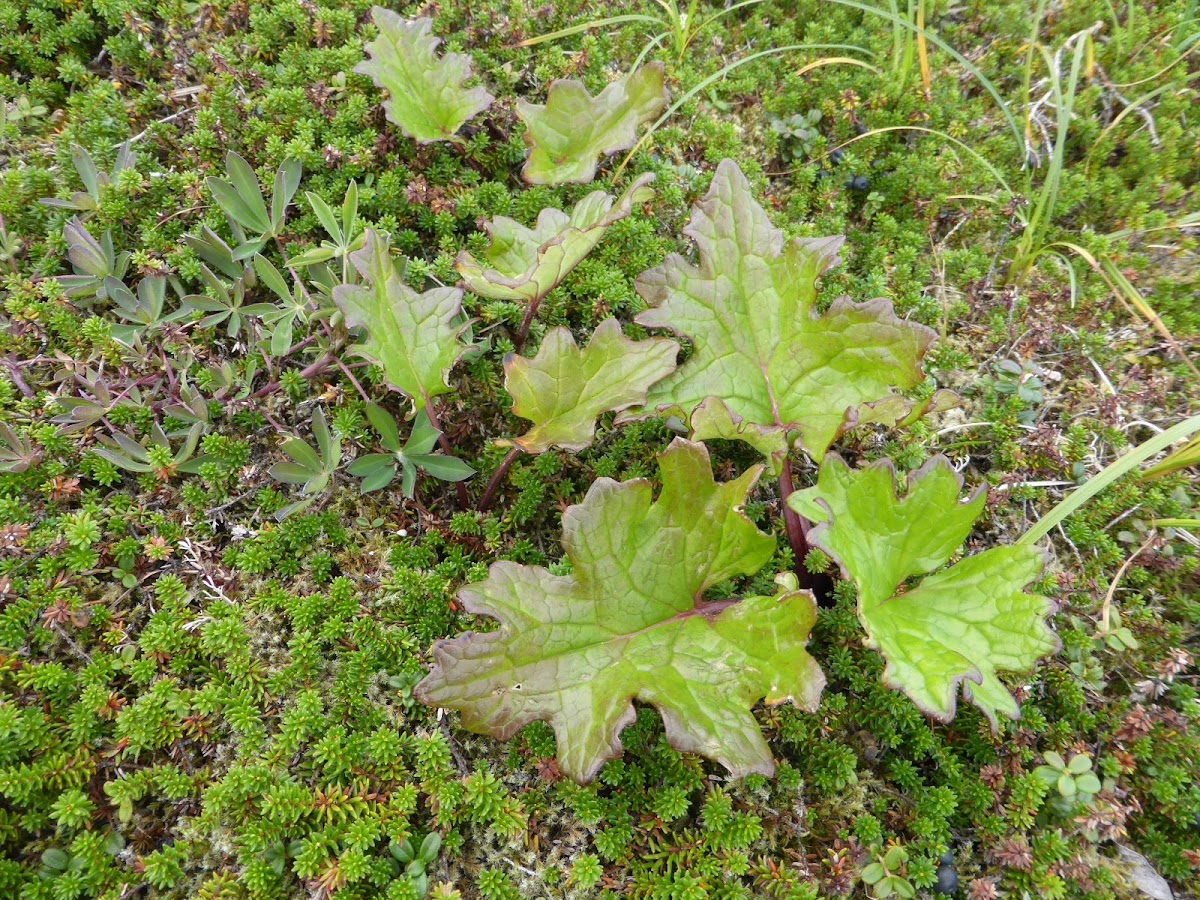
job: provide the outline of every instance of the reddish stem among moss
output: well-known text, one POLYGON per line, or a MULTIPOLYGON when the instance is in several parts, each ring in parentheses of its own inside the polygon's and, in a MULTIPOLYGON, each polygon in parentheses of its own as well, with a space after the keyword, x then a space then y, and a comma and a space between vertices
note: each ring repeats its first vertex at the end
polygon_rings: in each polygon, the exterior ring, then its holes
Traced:
POLYGON ((801 589, 814 590, 814 579, 805 567, 804 561, 809 549, 807 535, 810 524, 790 507, 787 501, 794 488, 790 460, 785 457, 779 478, 779 492, 786 533, 795 561, 794 569, 801 589))
POLYGON ((482 513, 487 511, 491 506, 496 494, 508 471, 516 460, 523 452, 519 446, 514 444, 493 473, 479 502, 478 511, 482 513))

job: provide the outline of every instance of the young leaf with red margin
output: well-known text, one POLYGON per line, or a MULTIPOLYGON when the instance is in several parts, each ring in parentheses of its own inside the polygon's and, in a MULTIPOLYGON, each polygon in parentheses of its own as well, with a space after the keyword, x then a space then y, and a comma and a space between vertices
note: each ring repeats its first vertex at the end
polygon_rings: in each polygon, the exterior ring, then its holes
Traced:
POLYGON ((1029 545, 1000 546, 966 558, 944 570, 926 575, 944 565, 966 539, 986 500, 982 489, 964 503, 958 501, 963 481, 945 457, 937 457, 909 476, 906 496, 898 498, 893 464, 885 460, 855 471, 834 453, 821 463, 817 486, 791 494, 788 502, 797 513, 821 524, 809 531, 809 541, 829 553, 857 585, 859 618, 868 634, 868 643, 886 658, 885 683, 906 693, 923 711, 945 722, 954 718, 959 684, 965 697, 985 713, 996 729, 998 713, 1018 719, 1019 704, 997 677, 997 671, 1028 672, 1039 658, 1058 650, 1059 642, 1045 620, 1056 608, 1049 598, 1023 592, 1023 587, 1042 577, 1044 553, 1029 545), (906 579, 925 574, 924 580, 905 590, 906 579))
POLYGON ((467 611, 500 619, 499 631, 466 634, 435 646, 435 666, 414 693, 425 704, 459 710, 464 728, 506 740, 531 721, 547 720, 557 736, 559 770, 581 783, 591 780, 604 762, 621 754, 620 731, 634 720, 633 699, 654 705, 663 716, 668 740, 676 749, 700 753, 721 763, 734 775, 774 772, 773 758, 749 707, 761 699, 772 705, 788 701, 815 711, 825 678, 804 646, 817 614, 811 593, 791 589, 795 580, 783 575, 779 594, 707 603, 704 592, 730 578, 754 573, 771 559, 776 544, 739 511, 762 468, 756 466, 732 482, 715 483, 705 446, 677 438, 659 458, 663 490, 653 503, 650 481, 597 479, 580 505, 570 507, 563 516, 563 541, 573 574, 557 577, 543 568, 504 561, 493 564, 485 581, 465 587, 459 597, 467 611))
MULTIPOLYGON (((690 425, 693 439, 721 438, 747 441, 767 457, 777 473, 795 437, 812 458, 820 459, 838 435, 861 420, 893 425, 912 417, 912 405, 892 390, 913 388, 924 379, 920 362, 936 335, 931 329, 896 318, 890 301, 878 299, 859 304, 839 297, 823 315, 816 310, 817 277, 837 263, 842 237, 798 239, 787 242, 754 198, 748 181, 733 161, 720 162, 708 193, 695 207, 685 232, 697 245, 698 265, 675 253, 637 278, 636 289, 652 307, 634 319, 646 327, 666 328, 694 342, 692 358, 650 392, 645 409, 627 412, 625 419, 652 414, 677 415, 690 425)), ((939 391, 924 407, 944 406, 952 395, 939 391)))

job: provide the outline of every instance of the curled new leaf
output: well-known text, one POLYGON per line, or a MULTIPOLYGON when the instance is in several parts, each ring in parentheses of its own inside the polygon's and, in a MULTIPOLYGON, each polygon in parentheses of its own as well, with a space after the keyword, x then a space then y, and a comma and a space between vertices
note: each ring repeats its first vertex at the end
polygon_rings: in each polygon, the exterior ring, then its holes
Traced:
POLYGON ((984 504, 983 492, 960 504, 961 479, 943 456, 909 476, 907 495, 897 498, 894 469, 887 461, 854 471, 833 453, 822 462, 817 486, 791 494, 788 502, 798 513, 821 523, 809 532, 809 541, 829 553, 858 587, 858 611, 870 645, 880 650, 886 659, 885 683, 906 693, 924 711, 946 722, 954 717, 959 683, 966 699, 981 709, 996 726, 998 712, 1017 719, 1019 705, 997 677, 997 671, 1027 671, 1042 656, 1055 651, 1059 643, 1045 621, 1056 607, 1047 597, 1024 593, 1022 588, 1041 577, 1045 560, 1040 550, 1027 545, 1000 546, 964 559, 904 591, 905 580, 941 568, 964 541, 984 504))
POLYGON ((563 517, 563 541, 573 574, 559 577, 540 567, 504 562, 493 564, 485 581, 465 587, 459 596, 468 611, 500 619, 499 631, 467 634, 435 646, 435 667, 414 692, 426 704, 458 709, 466 728, 505 740, 530 721, 547 720, 556 733, 560 771, 583 783, 593 778, 603 763, 621 753, 620 730, 634 720, 633 699, 652 704, 662 713, 670 745, 715 759, 736 775, 773 772, 773 759, 749 707, 762 698, 771 705, 791 700, 807 710, 815 709, 825 679, 804 646, 817 614, 812 596, 784 578, 778 595, 707 603, 704 592, 730 578, 755 572, 774 555, 774 539, 760 532, 739 510, 761 470, 758 466, 732 482, 715 483, 705 447, 678 438, 659 458, 663 489, 655 502, 649 481, 595 481, 582 504, 570 507, 563 517))
POLYGON ((661 113, 669 97, 664 82, 664 68, 660 62, 644 66, 609 85, 594 98, 578 80, 559 80, 552 83, 544 106, 517 99, 517 113, 526 122, 525 142, 531 151, 521 174, 528 183, 538 184, 588 183, 594 178, 598 157, 629 148, 635 143, 638 127, 661 113))
POLYGON ((467 89, 462 85, 470 76, 470 58, 465 54, 447 53, 439 60, 434 53, 441 40, 432 36, 432 19, 406 20, 394 12, 375 5, 372 11, 373 20, 379 31, 379 37, 364 47, 371 57, 355 67, 354 72, 371 77, 377 86, 388 91, 390 98, 384 102, 385 115, 407 135, 422 143, 456 139, 455 134, 465 122, 490 106, 495 98, 482 87, 467 89))
POLYGON ((388 241, 377 232, 367 229, 363 249, 350 254, 351 261, 365 281, 362 285, 339 285, 333 292, 335 302, 342 311, 348 327, 365 329, 365 337, 355 348, 358 354, 380 365, 390 386, 411 398, 415 411, 433 397, 450 391, 447 380, 449 371, 467 348, 458 338, 468 325, 455 323, 461 311, 462 290, 455 288, 435 288, 419 294, 403 283, 390 257, 388 241))
POLYGON ((529 229, 509 217, 499 216, 485 227, 492 240, 481 261, 477 261, 466 249, 459 254, 456 266, 468 288, 479 295, 494 299, 520 301, 531 304, 546 296, 576 267, 599 242, 610 225, 628 216, 636 205, 650 200, 654 193, 648 186, 655 176, 648 173, 636 180, 614 205, 614 197, 602 191, 595 191, 576 204, 570 214, 551 208, 542 210, 534 227, 529 229))
POLYGON ((686 233, 698 244, 698 266, 675 254, 637 278, 637 291, 654 307, 635 317, 644 326, 667 328, 694 341, 692 358, 650 392, 646 410, 678 415, 690 424, 693 438, 742 439, 779 464, 795 436, 811 456, 819 460, 839 433, 860 419, 894 424, 908 415, 909 405, 891 390, 914 387, 922 381, 921 359, 936 335, 930 329, 897 319, 887 299, 858 303, 840 297, 823 316, 816 309, 816 278, 835 263, 842 238, 796 239, 786 243, 751 194, 749 183, 734 162, 725 159, 719 165, 708 194, 694 208, 686 233))
POLYGON ((553 446, 580 451, 592 443, 596 418, 603 412, 623 409, 645 401, 647 388, 673 371, 679 347, 676 342, 659 338, 633 342, 623 336, 618 320, 610 318, 600 323, 586 347, 580 350, 568 329, 560 326, 549 331, 534 359, 512 356, 505 361, 505 387, 514 400, 513 414, 535 423, 528 433, 511 441, 529 453, 541 453, 553 446))

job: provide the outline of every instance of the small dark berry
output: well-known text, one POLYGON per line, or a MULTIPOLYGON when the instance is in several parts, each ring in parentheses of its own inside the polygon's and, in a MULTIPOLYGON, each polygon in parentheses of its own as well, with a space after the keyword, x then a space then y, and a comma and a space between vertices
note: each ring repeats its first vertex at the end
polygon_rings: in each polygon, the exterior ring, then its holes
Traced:
POLYGON ((948 866, 952 867, 954 864, 954 855, 953 850, 949 849, 940 856, 938 861, 940 866, 948 866))
POLYGON ((848 181, 846 186, 855 191, 867 191, 871 185, 868 177, 861 175, 851 177, 848 181))
POLYGON ((829 174, 826 170, 822 169, 817 171, 816 178, 817 180, 821 180, 829 177, 829 174))
POLYGON ((935 893, 943 895, 950 895, 957 891, 959 887, 959 879, 956 871, 952 866, 942 865, 937 869, 937 879, 934 889, 935 893))
POLYGON ((845 155, 844 149, 835 149, 829 154, 830 162, 835 166, 840 165, 845 155))
POLYGON ((857 135, 861 135, 865 134, 869 131, 868 127, 864 124, 860 122, 855 122, 854 128, 857 135))

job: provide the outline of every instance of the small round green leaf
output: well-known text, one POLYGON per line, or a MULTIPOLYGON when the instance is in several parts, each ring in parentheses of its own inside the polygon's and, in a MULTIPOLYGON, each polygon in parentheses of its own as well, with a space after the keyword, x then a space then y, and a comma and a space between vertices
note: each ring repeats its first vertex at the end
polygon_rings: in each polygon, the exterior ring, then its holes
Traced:
POLYGON ((1081 753, 1072 757, 1066 768, 1067 771, 1075 775, 1079 775, 1092 770, 1092 760, 1088 755, 1081 753))
POLYGON ((1064 772, 1060 776, 1057 782, 1057 789, 1062 797, 1069 799, 1075 796, 1077 788, 1074 778, 1068 773, 1064 772))
POLYGON ((886 869, 880 862, 873 862, 864 867, 860 877, 864 883, 874 885, 881 881, 886 876, 886 869))

